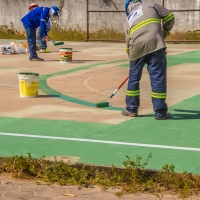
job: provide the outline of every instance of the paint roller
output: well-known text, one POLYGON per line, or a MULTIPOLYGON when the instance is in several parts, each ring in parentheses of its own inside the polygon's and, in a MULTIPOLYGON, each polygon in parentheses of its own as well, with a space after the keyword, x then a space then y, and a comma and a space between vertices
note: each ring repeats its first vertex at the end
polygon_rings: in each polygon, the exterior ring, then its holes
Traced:
MULTIPOLYGON (((51 40, 55 47, 56 46, 63 45, 65 43, 63 42, 56 42, 53 40, 51 40)), ((45 39, 41 38, 39 38, 43 40, 45 39)))
POLYGON ((63 42, 55 42, 53 39, 52 41, 54 45, 54 46, 63 45, 65 43, 63 42))
MULTIPOLYGON (((53 40, 50 41, 55 45, 53 46, 57 46, 62 45, 65 43, 63 42, 56 42, 53 40)), ((43 39, 42 38, 42 40, 43 40, 43 39)))
MULTIPOLYGON (((57 46, 62 45, 65 43, 63 42, 56 42, 53 40, 50 41, 55 45, 53 46, 57 46)), ((41 39, 45 41, 47 41, 43 39, 43 38, 39 38, 41 39)))
POLYGON ((102 101, 96 104, 95 104, 97 108, 108 107, 109 106, 109 102, 106 102, 106 100, 111 99, 119 90, 129 78, 129 75, 120 85, 110 96, 109 98, 102 101))
MULTIPOLYGON (((63 45, 65 43, 63 42, 56 42, 53 40, 51 40, 55 47, 56 46, 63 45)), ((22 31, 18 31, 16 32, 20 35, 24 35, 26 38, 26 33, 22 31)), ((38 38, 42 40, 44 39, 42 38, 38 38)))

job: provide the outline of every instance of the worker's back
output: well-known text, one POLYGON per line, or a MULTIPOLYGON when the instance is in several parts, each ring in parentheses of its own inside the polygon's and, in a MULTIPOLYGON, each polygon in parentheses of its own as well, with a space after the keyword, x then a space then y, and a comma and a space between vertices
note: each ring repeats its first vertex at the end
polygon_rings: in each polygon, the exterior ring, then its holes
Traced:
MULTIPOLYGON (((139 58, 149 53, 156 51, 165 47, 165 45, 161 24, 161 19, 163 19, 170 14, 170 11, 163 7, 157 4, 153 3, 139 3, 141 2, 135 3, 131 2, 128 7, 127 11, 128 15, 127 20, 128 18, 127 31, 127 41, 129 49, 129 54, 130 60, 134 60, 139 58)), ((171 29, 173 25, 169 28, 171 29)))
POLYGON ((39 27, 41 22, 41 19, 45 20, 46 23, 49 19, 49 14, 50 8, 44 7, 38 7, 32 10, 21 19, 21 22, 22 20, 24 26, 30 27, 35 29, 39 27))

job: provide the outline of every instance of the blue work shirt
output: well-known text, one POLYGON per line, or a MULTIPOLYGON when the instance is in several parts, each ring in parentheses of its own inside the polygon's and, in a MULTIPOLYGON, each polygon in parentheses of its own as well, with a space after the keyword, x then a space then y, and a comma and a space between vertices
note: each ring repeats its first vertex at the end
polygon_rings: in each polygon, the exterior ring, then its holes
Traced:
POLYGON ((50 29, 50 20, 48 20, 47 25, 47 29, 50 29))
POLYGON ((29 27, 35 29, 41 26, 42 32, 43 37, 47 36, 47 30, 46 32, 47 26, 47 24, 49 20, 49 14, 50 8, 44 7, 38 7, 32 10, 24 16, 21 20, 24 26, 29 27))

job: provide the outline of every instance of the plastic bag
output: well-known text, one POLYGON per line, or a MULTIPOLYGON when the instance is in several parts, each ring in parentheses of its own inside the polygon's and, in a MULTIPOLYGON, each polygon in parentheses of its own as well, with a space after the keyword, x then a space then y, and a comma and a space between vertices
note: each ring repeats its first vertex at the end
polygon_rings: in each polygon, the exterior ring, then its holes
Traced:
POLYGON ((21 45, 16 43, 17 42, 11 42, 10 45, 13 46, 14 50, 14 53, 17 54, 24 54, 29 52, 28 49, 21 45))
POLYGON ((10 45, 0 45, 0 53, 3 54, 14 54, 15 50, 14 52, 14 47, 10 45))

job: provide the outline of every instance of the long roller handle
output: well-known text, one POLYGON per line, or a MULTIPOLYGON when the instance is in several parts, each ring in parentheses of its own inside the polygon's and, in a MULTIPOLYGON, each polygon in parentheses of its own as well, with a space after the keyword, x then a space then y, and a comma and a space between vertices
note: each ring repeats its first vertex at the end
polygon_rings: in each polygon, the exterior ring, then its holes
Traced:
POLYGON ((129 78, 129 75, 118 88, 118 91, 120 89, 129 78))
POLYGON ((129 78, 129 75, 120 85, 111 95, 110 98, 112 98, 124 84, 129 78))

